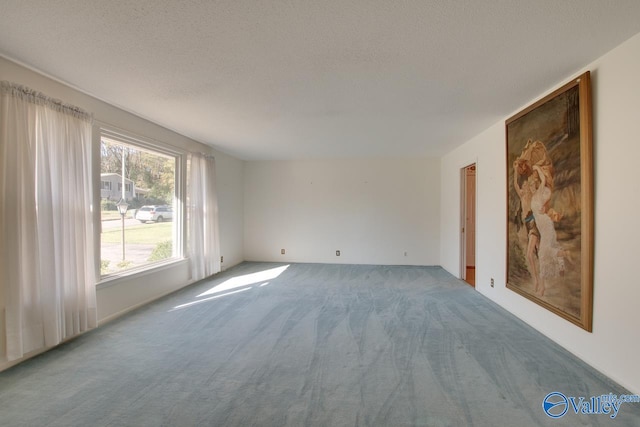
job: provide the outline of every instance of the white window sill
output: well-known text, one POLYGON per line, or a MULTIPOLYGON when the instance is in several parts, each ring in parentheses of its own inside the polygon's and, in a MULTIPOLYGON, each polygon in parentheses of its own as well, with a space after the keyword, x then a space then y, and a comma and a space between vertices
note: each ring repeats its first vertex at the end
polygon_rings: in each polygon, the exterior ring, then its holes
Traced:
POLYGON ((96 285, 96 289, 101 289, 110 287, 135 278, 141 278, 148 275, 156 273, 160 271, 169 269, 188 262, 188 258, 173 258, 169 260, 151 264, 117 273, 106 275, 101 277, 99 282, 96 285))

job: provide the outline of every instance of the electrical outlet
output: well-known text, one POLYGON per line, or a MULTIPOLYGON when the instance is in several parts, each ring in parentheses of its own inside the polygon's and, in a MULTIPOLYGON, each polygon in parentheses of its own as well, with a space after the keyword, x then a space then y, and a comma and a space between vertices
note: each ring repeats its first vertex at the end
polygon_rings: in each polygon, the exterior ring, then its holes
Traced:
POLYGON ((336 256, 340 256, 341 254, 340 250, 336 250, 336 256))
POLYGON ((223 263, 223 256, 220 257, 220 262, 223 263))
POLYGON ((281 249, 281 254, 284 255, 285 253, 285 249, 281 249))
POLYGON ((491 278, 490 281, 490 286, 493 287, 494 287, 494 278, 491 278))
POLYGON ((406 258, 407 254, 407 251, 404 251, 404 255, 406 258))

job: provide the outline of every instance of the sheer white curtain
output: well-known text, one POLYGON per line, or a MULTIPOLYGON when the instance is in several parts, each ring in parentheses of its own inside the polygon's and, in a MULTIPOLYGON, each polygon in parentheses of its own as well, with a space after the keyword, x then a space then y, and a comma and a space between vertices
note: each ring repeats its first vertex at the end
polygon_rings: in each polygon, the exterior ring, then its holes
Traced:
POLYGON ((190 153, 189 158, 188 203, 188 240, 187 245, 191 271, 191 278, 196 281, 219 272, 221 268, 219 242, 218 207, 215 180, 215 158, 198 153, 190 153))
POLYGON ((0 254, 0 307, 4 307, 5 358, 11 362, 29 352, 58 344, 64 339, 96 326, 97 322, 93 241, 91 206, 92 200, 91 167, 91 116, 75 107, 69 106, 26 88, 3 81, 0 85, 0 254))

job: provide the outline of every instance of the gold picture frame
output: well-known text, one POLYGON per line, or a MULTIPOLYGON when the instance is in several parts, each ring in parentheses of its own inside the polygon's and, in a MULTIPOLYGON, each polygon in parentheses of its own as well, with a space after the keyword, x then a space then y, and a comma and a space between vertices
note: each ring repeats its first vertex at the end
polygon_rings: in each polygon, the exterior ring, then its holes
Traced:
POLYGON ((588 331, 592 331, 593 289, 593 171, 592 117, 590 73, 588 71, 506 120, 507 200, 507 260, 506 287, 588 331))

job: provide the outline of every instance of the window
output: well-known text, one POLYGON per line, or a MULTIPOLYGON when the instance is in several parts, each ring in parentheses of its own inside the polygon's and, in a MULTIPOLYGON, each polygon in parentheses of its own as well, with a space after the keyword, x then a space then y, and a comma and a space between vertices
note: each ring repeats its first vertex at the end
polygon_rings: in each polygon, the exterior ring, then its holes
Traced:
POLYGON ((112 275, 130 270, 151 268, 154 264, 182 256, 180 235, 181 223, 175 209, 178 200, 179 178, 181 155, 154 142, 145 141, 102 129, 100 142, 101 190, 111 190, 117 188, 117 192, 102 193, 100 216, 101 223, 100 244, 100 269, 102 277, 112 275), (124 218, 118 211, 123 199, 128 204, 124 218), (106 175, 111 181, 104 181, 106 175))
MULTIPOLYGON (((131 192, 131 184, 127 183, 125 185, 125 191, 127 192, 131 192)), ((122 183, 118 183, 118 191, 121 191, 122 189, 122 183)))

